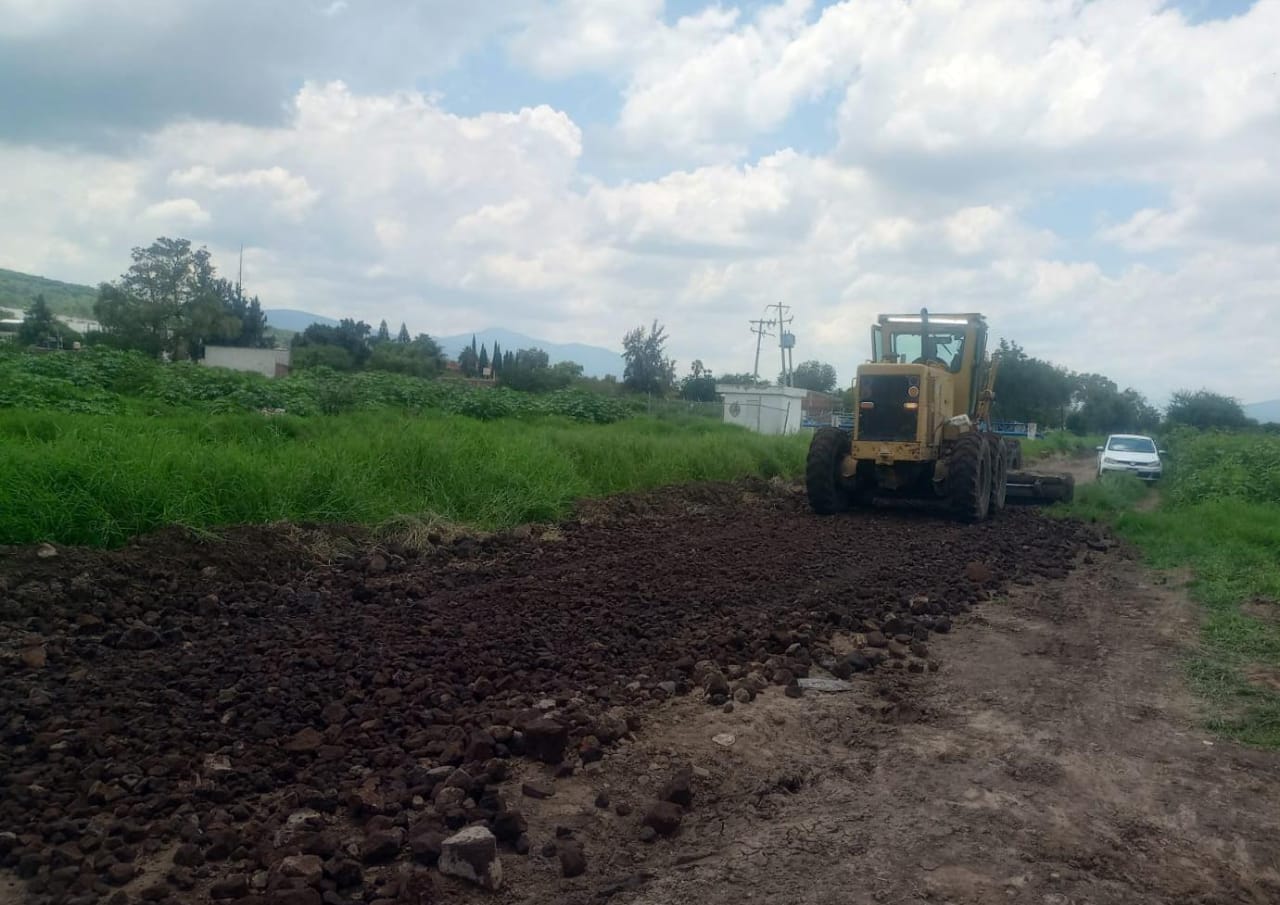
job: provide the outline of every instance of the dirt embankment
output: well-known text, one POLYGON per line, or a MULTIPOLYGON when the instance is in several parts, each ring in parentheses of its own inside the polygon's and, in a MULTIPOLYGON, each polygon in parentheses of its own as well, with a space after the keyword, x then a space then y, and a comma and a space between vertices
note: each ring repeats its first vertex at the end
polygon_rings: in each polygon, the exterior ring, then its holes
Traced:
POLYGON ((495 833, 506 875, 499 901, 771 902, 952 901, 1188 901, 1242 901, 1276 889, 1272 843, 1251 834, 1273 829, 1250 778, 1270 761, 1230 751, 1237 790, 1204 757, 1225 752, 1195 734, 1171 664, 1182 614, 1168 596, 1132 597, 1136 575, 1089 530, 1018 509, 971 528, 925 514, 883 511, 819 520, 794 492, 759 484, 689 488, 609 501, 557 530, 454 542, 426 555, 392 548, 318 566, 296 533, 258 529, 206 546, 173 534, 116 554, 20 551, 0 559, 0 725, 1 859, 17 902, 223 899, 268 902, 456 901, 489 896, 435 869, 443 836, 479 824, 495 833), (800 688, 799 677, 851 676, 852 690, 831 696, 800 688), (1211 856, 1186 866, 1198 838, 1211 856), (1210 792, 1239 807, 1208 807, 1210 792))

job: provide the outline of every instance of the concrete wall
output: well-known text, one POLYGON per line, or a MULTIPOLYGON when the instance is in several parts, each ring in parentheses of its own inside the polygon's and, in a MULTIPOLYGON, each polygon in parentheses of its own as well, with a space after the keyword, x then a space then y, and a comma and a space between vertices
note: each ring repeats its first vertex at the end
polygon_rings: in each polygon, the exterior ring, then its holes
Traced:
POLYGON ((291 354, 289 350, 282 350, 213 346, 206 346, 204 358, 202 362, 205 366, 226 368, 234 370, 258 373, 268 377, 288 376, 290 370, 291 354))

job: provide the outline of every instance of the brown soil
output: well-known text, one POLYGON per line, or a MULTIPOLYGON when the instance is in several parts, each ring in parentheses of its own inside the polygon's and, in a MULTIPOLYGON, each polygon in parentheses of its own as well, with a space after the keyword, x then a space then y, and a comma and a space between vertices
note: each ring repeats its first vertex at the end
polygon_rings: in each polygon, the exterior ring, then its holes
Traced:
POLYGON ((130 900, 199 901, 216 891, 259 902, 747 902, 1268 902, 1280 900, 1280 792, 1270 780, 1280 759, 1215 741, 1199 732, 1176 665, 1194 620, 1178 593, 1144 579, 1137 566, 1087 528, 1016 509, 983 526, 960 526, 933 515, 885 510, 819 520, 793 491, 754 483, 664 491, 595 504, 550 536, 534 532, 456 541, 424 554, 397 547, 341 558, 361 538, 347 531, 334 543, 291 529, 250 529, 213 544, 172 532, 117 553, 9 551, 0 570, 0 902, 106 901, 122 888, 130 900), (505 884, 495 896, 429 869, 436 836, 478 822, 499 831, 505 884), (691 800, 674 835, 643 842, 640 825, 661 787, 691 767, 691 800), (827 673, 856 671, 846 693, 799 692, 793 678, 827 673), (303 851, 325 858, 325 876, 282 878, 282 858, 303 851), (729 711, 701 690, 708 676, 753 689, 729 711), (587 859, 580 877, 560 877, 578 845, 587 859), (312 809, 295 833, 284 822, 312 809))

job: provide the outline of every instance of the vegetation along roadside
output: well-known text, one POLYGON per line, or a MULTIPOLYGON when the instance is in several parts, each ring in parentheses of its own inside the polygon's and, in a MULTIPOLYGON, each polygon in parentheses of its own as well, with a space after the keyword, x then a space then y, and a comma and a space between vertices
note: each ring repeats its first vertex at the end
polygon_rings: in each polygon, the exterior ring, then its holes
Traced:
POLYGON ((436 518, 486 529, 563 518, 577 499, 680 482, 798 475, 803 465, 807 437, 769 437, 701 419, 678 421, 635 418, 607 425, 578 423, 566 418, 483 420, 435 411, 416 416, 390 412, 360 412, 324 418, 189 414, 159 418, 128 414, 109 419, 81 414, 0 411, 0 545, 40 542, 117 546, 133 536, 174 524, 196 528, 280 521, 379 524, 403 516, 436 518))
POLYGON ((1190 591, 1202 607, 1201 644, 1189 663, 1191 682, 1207 703, 1211 728, 1239 741, 1273 748, 1280 747, 1280 555, 1280 438, 1273 434, 1200 432, 1182 430, 1168 436, 1169 459, 1157 506, 1149 506, 1151 492, 1132 476, 1109 475, 1100 483, 1079 488, 1076 501, 1063 513, 1109 523, 1120 536, 1136 544, 1154 567, 1167 569, 1188 568, 1193 574, 1190 591))

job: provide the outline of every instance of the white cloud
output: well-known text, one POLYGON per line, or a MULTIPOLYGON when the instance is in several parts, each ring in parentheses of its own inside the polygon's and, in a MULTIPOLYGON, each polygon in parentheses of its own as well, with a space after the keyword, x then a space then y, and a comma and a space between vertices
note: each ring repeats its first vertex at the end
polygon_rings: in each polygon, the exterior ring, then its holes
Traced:
POLYGON ((159 228, 187 228, 208 223, 211 218, 208 212, 196 201, 190 198, 174 198, 154 203, 146 207, 141 213, 142 219, 159 228))
POLYGON ((1271 149, 1280 145, 1276 64, 1280 1, 1263 0, 1243 18, 1193 27, 1152 0, 1050 0, 1020 3, 860 0, 825 7, 789 0, 747 14, 725 5, 669 22, 658 0, 578 1, 552 5, 512 44, 512 57, 546 77, 590 73, 597 82, 615 78, 620 104, 613 129, 644 168, 621 180, 602 180, 588 158, 610 145, 550 104, 458 116, 427 91, 354 88, 319 73, 295 92, 281 121, 243 123, 195 115, 137 132, 119 157, 0 142, 0 265, 93 283, 125 269, 129 247, 175 232, 209 245, 225 269, 244 242, 247 283, 269 305, 410 324, 412 330, 451 334, 495 323, 554 340, 581 340, 616 347, 623 330, 656 317, 668 324, 676 357, 735 372, 749 367, 755 348, 745 322, 779 299, 794 306, 800 357, 832 361, 845 381, 867 353, 867 326, 879 311, 984 310, 996 332, 1076 369, 1105 372, 1158 396, 1189 383, 1244 395, 1274 379, 1267 362, 1279 344, 1273 286, 1280 284, 1280 178, 1271 149), (1027 215, 1030 198, 1108 179, 1151 186, 1138 211, 1126 206, 1083 245, 1073 246, 1027 215), (802 105, 820 94, 831 98, 838 132, 833 148, 801 152, 773 133, 802 105))

